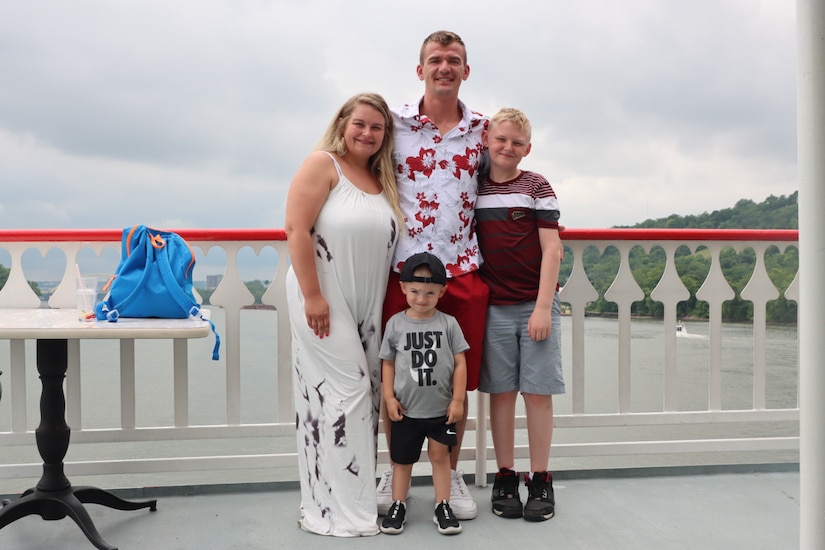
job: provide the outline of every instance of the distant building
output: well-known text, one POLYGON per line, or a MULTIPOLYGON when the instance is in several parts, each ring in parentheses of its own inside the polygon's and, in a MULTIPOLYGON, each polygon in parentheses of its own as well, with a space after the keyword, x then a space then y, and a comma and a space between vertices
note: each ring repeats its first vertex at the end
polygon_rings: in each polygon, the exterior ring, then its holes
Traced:
POLYGON ((207 275, 206 280, 206 286, 207 290, 215 290, 220 283, 223 277, 223 274, 217 274, 215 275, 207 275))

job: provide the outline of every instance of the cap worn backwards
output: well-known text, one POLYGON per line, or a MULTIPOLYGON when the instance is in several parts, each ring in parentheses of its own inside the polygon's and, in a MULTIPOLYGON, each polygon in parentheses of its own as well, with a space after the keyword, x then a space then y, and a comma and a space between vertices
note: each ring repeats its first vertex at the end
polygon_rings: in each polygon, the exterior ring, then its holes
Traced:
POLYGON ((447 281, 447 277, 445 268, 442 262, 435 256, 427 252, 422 252, 411 256, 405 261, 400 274, 400 282, 415 282, 430 283, 442 285, 446 285, 447 281), (426 276, 414 275, 414 271, 420 266, 428 266, 432 275, 426 276))

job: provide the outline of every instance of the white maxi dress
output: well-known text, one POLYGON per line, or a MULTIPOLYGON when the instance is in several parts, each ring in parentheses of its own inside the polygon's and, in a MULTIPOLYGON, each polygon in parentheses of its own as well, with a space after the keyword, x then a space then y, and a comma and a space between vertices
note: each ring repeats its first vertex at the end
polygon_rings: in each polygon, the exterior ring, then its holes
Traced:
POLYGON ((339 178, 318 216, 312 233, 317 271, 322 293, 330 307, 330 335, 321 339, 307 325, 304 309, 304 299, 292 268, 288 271, 286 283, 292 338, 293 385, 296 414, 297 445, 301 495, 301 528, 314 533, 346 537, 378 534, 375 482, 376 444, 380 397, 380 360, 378 355, 382 330, 382 307, 398 230, 392 209, 384 194, 370 194, 360 190, 344 177, 337 162, 333 159, 339 178))

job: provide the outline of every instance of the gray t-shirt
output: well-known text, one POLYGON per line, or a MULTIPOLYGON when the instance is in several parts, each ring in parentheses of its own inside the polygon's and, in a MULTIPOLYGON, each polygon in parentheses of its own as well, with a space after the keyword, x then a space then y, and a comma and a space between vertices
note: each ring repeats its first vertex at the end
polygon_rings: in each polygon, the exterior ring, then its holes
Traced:
POLYGON ((433 418, 445 415, 452 399, 452 380, 454 368, 454 355, 470 348, 454 316, 438 311, 430 318, 423 320, 411 319, 403 311, 394 315, 387 323, 379 355, 381 359, 395 360, 394 390, 397 399, 407 411, 406 416, 413 418, 433 418))

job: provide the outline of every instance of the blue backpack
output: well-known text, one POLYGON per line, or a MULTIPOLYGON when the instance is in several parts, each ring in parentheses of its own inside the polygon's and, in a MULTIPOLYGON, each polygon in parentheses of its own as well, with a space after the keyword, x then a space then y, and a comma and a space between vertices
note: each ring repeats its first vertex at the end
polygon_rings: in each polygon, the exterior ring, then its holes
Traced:
POLYGON ((204 318, 201 309, 192 292, 195 260, 194 252, 186 241, 176 233, 152 229, 141 224, 123 229, 121 248, 121 260, 114 275, 104 288, 108 295, 95 307, 96 319, 116 322, 119 317, 144 318, 182 318, 196 317, 209 322, 216 340, 213 352, 213 360, 219 359, 220 338, 212 321, 204 318))

